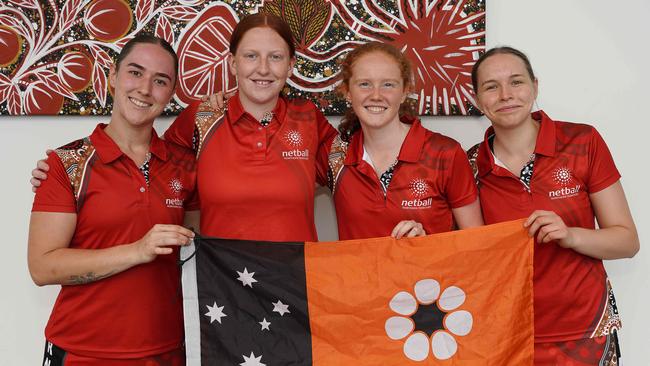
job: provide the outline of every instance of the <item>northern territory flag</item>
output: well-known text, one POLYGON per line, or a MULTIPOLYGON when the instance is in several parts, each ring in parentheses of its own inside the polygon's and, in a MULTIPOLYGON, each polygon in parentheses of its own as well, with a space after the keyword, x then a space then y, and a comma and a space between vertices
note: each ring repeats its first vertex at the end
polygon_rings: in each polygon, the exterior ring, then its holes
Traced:
POLYGON ((533 298, 532 293, 533 243, 522 227, 522 220, 411 239, 378 238, 335 242, 278 243, 196 238, 196 255, 183 265, 183 289, 188 365, 240 365, 244 366, 307 365, 331 366, 354 365, 533 365, 533 298))

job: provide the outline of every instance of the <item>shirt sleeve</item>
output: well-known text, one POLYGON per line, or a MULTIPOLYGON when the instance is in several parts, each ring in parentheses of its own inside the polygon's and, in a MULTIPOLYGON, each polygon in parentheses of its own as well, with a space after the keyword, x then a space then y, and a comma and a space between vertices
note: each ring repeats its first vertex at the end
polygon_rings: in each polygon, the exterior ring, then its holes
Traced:
POLYGON ((164 139, 190 149, 193 149, 193 140, 195 125, 196 112, 201 101, 197 101, 187 106, 177 117, 168 129, 164 132, 164 139))
POLYGON ((449 178, 447 182, 447 202, 451 208, 457 208, 465 206, 474 202, 478 195, 473 172, 466 154, 460 145, 456 142, 453 154, 452 165, 449 178))
POLYGON ((333 140, 338 136, 338 132, 329 122, 320 110, 316 109, 316 115, 319 141, 318 148, 316 155, 316 182, 323 186, 327 186, 328 177, 327 176, 329 168, 329 155, 332 145, 333 140))
POLYGON ((61 161, 55 151, 48 155, 47 163, 50 167, 47 178, 37 190, 33 201, 32 212, 51 212, 76 213, 76 201, 70 180, 61 161))
POLYGON ((589 146, 589 176, 587 182, 587 188, 590 193, 594 193, 602 190, 617 182, 621 176, 616 166, 609 150, 604 140, 595 128, 592 128, 591 140, 589 146))

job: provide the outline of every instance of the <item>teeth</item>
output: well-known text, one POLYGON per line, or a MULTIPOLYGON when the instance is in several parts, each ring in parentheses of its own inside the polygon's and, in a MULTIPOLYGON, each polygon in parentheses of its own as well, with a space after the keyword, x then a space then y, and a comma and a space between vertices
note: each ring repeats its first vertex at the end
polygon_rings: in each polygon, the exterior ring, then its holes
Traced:
POLYGON ((366 106, 368 107, 364 107, 371 112, 382 112, 387 109, 385 107, 375 106, 366 106))
POLYGON ((151 105, 152 104, 145 103, 140 101, 133 98, 129 98, 129 100, 137 106, 140 107, 144 108, 145 107, 150 107, 151 105))
POLYGON ((255 80, 257 81, 253 81, 258 85, 267 85, 271 83, 271 81, 261 80, 255 80))

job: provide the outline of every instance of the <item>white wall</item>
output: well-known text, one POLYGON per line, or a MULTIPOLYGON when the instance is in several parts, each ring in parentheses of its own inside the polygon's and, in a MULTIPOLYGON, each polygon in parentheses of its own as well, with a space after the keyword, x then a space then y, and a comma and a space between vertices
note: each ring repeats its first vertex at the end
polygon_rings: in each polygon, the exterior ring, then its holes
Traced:
MULTIPOLYGON (((599 0, 493 0, 488 2, 487 42, 489 47, 506 44, 521 48, 529 55, 540 80, 539 106, 556 119, 591 123, 598 128, 608 143, 623 177, 622 181, 641 237, 642 251, 633 259, 608 262, 606 266, 614 285, 624 324, 622 335, 622 349, 627 365, 649 365, 650 313, 646 310, 650 299, 650 255, 646 247, 650 218, 649 197, 647 187, 650 176, 647 163, 642 161, 650 130, 648 116, 650 78, 647 70, 649 63, 647 16, 650 12, 650 3, 645 0, 629 0, 622 2, 599 0)), ((2 365, 35 365, 40 363, 43 350, 43 330, 57 291, 56 287, 37 288, 30 280, 26 263, 26 242, 32 195, 28 182, 31 169, 46 147, 55 147, 91 132, 95 124, 104 118, 77 118, 73 117, 27 118, 1 117, 0 122, 0 148, 4 178, 0 179, 0 189, 7 204, 0 212, 1 232, 6 246, 0 270, 0 357, 2 365)), ((460 118, 426 118, 425 126, 456 138, 466 147, 478 141, 488 123, 482 118, 460 118)), ((317 197, 317 217, 321 240, 336 239, 335 220, 327 196, 322 194, 317 197)), ((158 124, 161 130, 169 124, 168 120, 158 124)))

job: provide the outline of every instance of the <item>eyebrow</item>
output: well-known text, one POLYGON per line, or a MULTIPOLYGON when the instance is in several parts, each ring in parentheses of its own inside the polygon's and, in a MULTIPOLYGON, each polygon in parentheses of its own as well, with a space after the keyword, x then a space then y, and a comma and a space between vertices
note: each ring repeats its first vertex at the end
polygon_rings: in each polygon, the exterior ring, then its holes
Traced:
MULTIPOLYGON (((146 69, 142 66, 136 63, 130 63, 126 65, 129 66, 134 67, 140 70, 144 70, 146 69)), ((167 74, 158 72, 154 75, 169 79, 171 82, 172 78, 167 74)))
MULTIPOLYGON (((525 75, 521 74, 513 74, 509 76, 509 80, 510 79, 518 77, 522 77, 525 75)), ((496 82, 497 81, 493 79, 489 79, 480 84, 480 86, 482 86, 488 83, 492 82, 496 82)))

